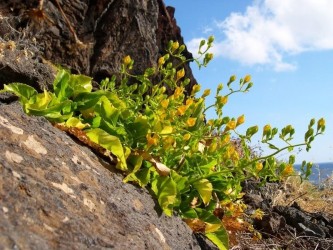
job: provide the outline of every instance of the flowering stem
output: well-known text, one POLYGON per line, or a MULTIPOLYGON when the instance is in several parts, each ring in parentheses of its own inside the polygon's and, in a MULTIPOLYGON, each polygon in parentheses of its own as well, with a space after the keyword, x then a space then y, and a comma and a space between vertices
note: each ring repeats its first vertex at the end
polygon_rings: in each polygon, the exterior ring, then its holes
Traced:
MULTIPOLYGON (((249 166, 253 164, 254 162, 258 162, 258 161, 266 159, 275 155, 289 148, 291 146, 286 146, 269 155, 264 157, 260 157, 255 159, 251 161, 243 167, 244 169, 249 166)), ((231 171, 229 169, 225 169, 225 170, 220 171, 208 174, 195 179, 190 181, 189 183, 192 184, 199 181, 203 179, 209 178, 210 177, 219 175, 223 173, 227 173, 231 171)), ((295 147, 305 146, 308 144, 306 143, 300 143, 292 146, 295 147)))

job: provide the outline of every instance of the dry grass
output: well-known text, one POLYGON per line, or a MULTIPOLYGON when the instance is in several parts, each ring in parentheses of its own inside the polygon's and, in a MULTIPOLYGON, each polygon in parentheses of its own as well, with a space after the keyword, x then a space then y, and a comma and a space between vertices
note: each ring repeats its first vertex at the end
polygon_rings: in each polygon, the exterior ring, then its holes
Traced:
POLYGON ((297 176, 289 176, 285 181, 283 185, 283 190, 276 195, 274 199, 274 205, 278 205, 289 206, 295 202, 300 206, 302 210, 308 212, 312 213, 321 212, 333 217, 333 178, 331 177, 321 183, 317 186, 308 181, 303 181, 297 176))

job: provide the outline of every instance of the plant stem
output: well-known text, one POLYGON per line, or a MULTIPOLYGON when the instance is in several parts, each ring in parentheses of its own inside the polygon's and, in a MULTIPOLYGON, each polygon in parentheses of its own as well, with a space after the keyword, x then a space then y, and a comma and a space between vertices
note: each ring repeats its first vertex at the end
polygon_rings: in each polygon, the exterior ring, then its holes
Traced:
MULTIPOLYGON (((255 162, 266 159, 275 155, 289 148, 291 146, 286 146, 267 156, 262 157, 258 158, 255 159, 251 161, 243 167, 244 169, 255 162)), ((220 171, 208 174, 200 177, 189 182, 191 184, 192 184, 203 179, 209 178, 210 177, 219 175, 223 173, 227 173, 230 171, 228 170, 222 170, 224 171, 220 171)), ((308 144, 304 143, 300 143, 292 146, 295 147, 305 146, 308 144)))

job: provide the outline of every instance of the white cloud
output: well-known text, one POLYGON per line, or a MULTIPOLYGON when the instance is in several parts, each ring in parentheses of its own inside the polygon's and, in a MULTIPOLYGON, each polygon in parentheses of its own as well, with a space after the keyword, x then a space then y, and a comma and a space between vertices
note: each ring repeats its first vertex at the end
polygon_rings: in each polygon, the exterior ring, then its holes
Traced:
MULTIPOLYGON (((224 20, 220 22, 216 22, 214 25, 221 30, 224 35, 224 39, 214 42, 213 53, 217 56, 222 56, 242 63, 248 65, 264 65, 272 67, 277 71, 295 70, 297 65, 285 61, 285 56, 297 54, 307 51, 326 50, 333 49, 333 0, 301 0, 297 1, 293 0, 258 0, 252 5, 247 7, 245 13, 232 13, 224 20)), ((196 38, 187 43, 190 51, 196 51, 201 38, 196 38)))

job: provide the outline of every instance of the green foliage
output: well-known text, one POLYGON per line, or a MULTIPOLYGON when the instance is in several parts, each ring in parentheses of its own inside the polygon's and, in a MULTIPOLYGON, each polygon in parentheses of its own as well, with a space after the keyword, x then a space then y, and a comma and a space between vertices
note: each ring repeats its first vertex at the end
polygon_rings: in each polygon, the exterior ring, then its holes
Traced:
MULTIPOLYGON (((213 106, 205 107, 205 100, 210 94, 210 90, 205 90, 201 96, 196 96, 200 89, 200 85, 194 86, 190 94, 185 88, 189 81, 185 76, 183 65, 187 59, 181 54, 185 47, 171 40, 166 54, 159 59, 156 67, 147 69, 142 75, 134 75, 130 73, 134 62, 129 56, 125 56, 119 77, 107 78, 101 82, 98 90, 92 91, 91 78, 81 75, 74 75, 64 70, 60 69, 53 85, 53 92, 46 91, 39 93, 28 85, 17 83, 5 85, 3 92, 11 92, 18 96, 24 110, 27 114, 44 116, 52 122, 79 129, 93 142, 104 148, 116 159, 116 167, 126 173, 125 182, 134 182, 142 186, 149 186, 156 196, 159 204, 165 213, 170 216, 175 212, 188 222, 194 231, 202 232, 221 249, 228 249, 228 236, 221 219, 213 214, 216 209, 237 201, 242 197, 241 182, 250 178, 278 180, 292 173, 295 159, 292 155, 288 163, 278 162, 273 156, 284 150, 291 150, 295 147, 305 146, 308 151, 315 137, 324 132, 326 122, 321 118, 317 123, 317 130, 313 128, 316 123, 312 118, 302 143, 292 144, 294 129, 290 124, 281 130, 279 137, 287 146, 280 148, 272 143, 279 130, 268 125, 263 128, 262 141, 276 151, 268 156, 255 157, 247 145, 259 130, 258 126, 249 127, 244 135, 237 133, 237 128, 245 122, 244 114, 236 118, 223 116, 223 109, 232 93, 247 93, 253 84, 249 75, 236 82, 236 76, 231 76, 226 85, 228 90, 223 94, 223 84, 218 85, 213 106), (205 113, 212 108, 216 110, 216 118, 205 122, 205 113), (171 63, 171 58, 177 58, 183 62, 177 66, 171 63), (231 133, 238 134, 239 140, 231 140, 231 133), (166 95, 166 89, 173 90, 171 95, 166 95)), ((200 57, 195 60, 199 67, 206 66, 213 57, 208 51, 214 39, 210 37, 207 41, 203 40, 200 45, 199 52, 200 57)), ((304 177, 308 177, 311 172, 311 164, 303 163, 302 168, 304 177)), ((232 214, 233 210, 229 208, 228 213, 232 214)))

